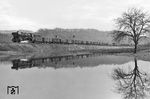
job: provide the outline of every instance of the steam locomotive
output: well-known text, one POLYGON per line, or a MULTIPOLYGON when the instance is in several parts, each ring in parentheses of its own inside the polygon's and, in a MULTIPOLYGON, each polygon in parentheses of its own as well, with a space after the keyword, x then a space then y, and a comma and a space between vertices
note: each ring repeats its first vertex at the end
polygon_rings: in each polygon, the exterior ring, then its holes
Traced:
POLYGON ((18 42, 18 43, 22 41, 34 42, 34 40, 40 38, 40 35, 36 35, 32 33, 27 33, 16 31, 18 32, 13 32, 12 34, 13 36, 12 41, 14 42, 18 42))

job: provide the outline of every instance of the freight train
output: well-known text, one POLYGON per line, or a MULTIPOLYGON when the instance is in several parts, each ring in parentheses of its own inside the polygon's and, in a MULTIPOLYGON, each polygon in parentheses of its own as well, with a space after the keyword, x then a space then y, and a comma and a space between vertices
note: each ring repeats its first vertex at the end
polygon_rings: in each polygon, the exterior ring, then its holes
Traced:
POLYGON ((35 33, 25 33, 17 31, 18 32, 13 32, 12 34, 13 36, 12 41, 15 42, 16 42, 20 43, 26 41, 30 43, 47 43, 52 44, 50 43, 59 44, 78 44, 81 45, 79 44, 86 45, 107 45, 107 44, 99 42, 88 41, 76 40, 62 39, 61 39, 56 36, 55 38, 50 38, 42 37, 42 36, 35 33))

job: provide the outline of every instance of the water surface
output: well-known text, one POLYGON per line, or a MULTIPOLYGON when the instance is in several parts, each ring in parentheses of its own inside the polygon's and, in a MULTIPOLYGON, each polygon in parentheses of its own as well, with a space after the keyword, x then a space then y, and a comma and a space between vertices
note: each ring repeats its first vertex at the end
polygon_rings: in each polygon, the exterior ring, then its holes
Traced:
MULTIPOLYGON (((0 63, 0 76, 1 80, 0 85, 0 91, 1 89, 0 98, 3 99, 121 99, 127 95, 130 91, 126 89, 122 92, 118 90, 120 86, 119 82, 122 80, 122 85, 124 80, 123 78, 127 77, 126 75, 131 73, 134 71, 136 66, 136 71, 140 71, 139 75, 135 81, 136 85, 142 85, 139 77, 141 77, 145 87, 136 86, 137 90, 141 88, 145 92, 148 90, 150 83, 149 79, 150 63, 149 61, 145 61, 139 60, 133 57, 122 56, 108 55, 79 55, 77 56, 54 57, 39 58, 33 59, 20 59, 9 61, 4 61, 0 63), (20 91, 19 95, 7 95, 6 90, 8 86, 20 86, 20 91), (122 77, 123 73, 125 76, 122 77)), ((136 95, 131 93, 133 97, 131 98, 135 99, 141 95, 136 95)), ((132 82, 134 75, 128 79, 128 83, 132 82)), ((148 98, 147 94, 146 92, 144 97, 145 99, 148 98)), ((131 90, 131 87, 127 88, 131 90)), ((136 87, 133 85, 134 89, 136 87)))

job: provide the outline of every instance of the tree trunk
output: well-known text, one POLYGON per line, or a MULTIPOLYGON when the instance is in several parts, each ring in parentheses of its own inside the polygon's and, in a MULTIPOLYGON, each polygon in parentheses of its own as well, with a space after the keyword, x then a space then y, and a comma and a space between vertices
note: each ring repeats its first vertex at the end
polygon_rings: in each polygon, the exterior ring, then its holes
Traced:
POLYGON ((137 51, 137 43, 135 43, 134 52, 135 54, 137 51))

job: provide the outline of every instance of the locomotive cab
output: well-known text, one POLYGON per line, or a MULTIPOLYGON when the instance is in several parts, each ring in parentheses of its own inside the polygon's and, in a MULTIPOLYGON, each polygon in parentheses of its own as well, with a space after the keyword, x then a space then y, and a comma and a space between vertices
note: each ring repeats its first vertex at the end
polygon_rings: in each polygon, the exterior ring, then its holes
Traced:
POLYGON ((20 42, 20 40, 21 42, 20 37, 18 30, 17 32, 13 32, 12 34, 13 36, 12 41, 15 42, 20 42))

